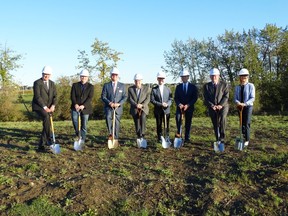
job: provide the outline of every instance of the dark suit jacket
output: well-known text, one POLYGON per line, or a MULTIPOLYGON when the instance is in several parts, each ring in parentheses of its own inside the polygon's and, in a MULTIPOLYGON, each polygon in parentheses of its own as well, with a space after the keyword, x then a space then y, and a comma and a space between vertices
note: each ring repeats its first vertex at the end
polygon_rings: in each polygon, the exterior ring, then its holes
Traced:
POLYGON ((137 114, 137 104, 142 104, 143 106, 143 108, 142 108, 145 114, 148 115, 149 113, 149 109, 148 105, 150 101, 150 91, 149 86, 145 85, 142 85, 141 88, 141 92, 138 100, 137 98, 136 87, 135 85, 128 87, 128 100, 130 104, 130 114, 133 116, 137 114))
POLYGON ((159 85, 153 87, 151 93, 151 97, 150 95, 151 102, 154 106, 154 113, 162 113, 162 111, 163 109, 165 114, 169 114, 170 112, 170 108, 172 104, 172 94, 170 89, 165 85, 164 84, 163 91, 163 99, 161 96, 159 85), (162 107, 162 103, 164 102, 168 104, 168 107, 164 108, 162 107))
POLYGON ((219 82, 216 89, 216 93, 214 96, 214 87, 212 82, 206 83, 204 86, 204 103, 208 108, 213 106, 215 105, 219 105, 224 106, 222 107, 228 106, 229 90, 228 85, 226 82, 220 81, 219 82))
POLYGON ((120 103, 120 106, 116 111, 117 114, 122 114, 123 112, 123 105, 127 99, 126 91, 124 83, 118 82, 117 83, 115 94, 114 93, 113 88, 111 80, 110 82, 104 84, 102 91, 101 98, 104 103, 105 114, 110 111, 111 111, 112 108, 109 105, 110 102, 116 103, 120 103))
POLYGON ((190 107, 189 108, 186 112, 192 111, 193 113, 194 109, 194 105, 196 102, 198 98, 198 91, 197 87, 193 84, 192 83, 188 83, 188 88, 187 93, 183 91, 183 83, 182 83, 178 85, 177 86, 175 92, 174 99, 177 106, 177 111, 179 109, 179 105, 180 103, 184 105, 189 104, 190 107))
POLYGON ((93 113, 92 104, 92 100, 94 93, 94 87, 93 85, 89 83, 85 83, 83 91, 82 90, 82 86, 81 82, 76 82, 78 83, 73 83, 71 90, 71 102, 72 100, 71 109, 74 110, 75 110, 75 104, 82 105, 86 108, 81 112, 86 115, 87 114, 91 114, 93 113))
POLYGON ((49 81, 49 91, 47 88, 44 84, 43 79, 41 78, 37 80, 36 80, 33 85, 33 90, 34 94, 32 102, 32 110, 35 111, 39 110, 43 110, 43 107, 47 106, 49 109, 52 105, 56 105, 56 87, 54 82, 50 80, 49 81))

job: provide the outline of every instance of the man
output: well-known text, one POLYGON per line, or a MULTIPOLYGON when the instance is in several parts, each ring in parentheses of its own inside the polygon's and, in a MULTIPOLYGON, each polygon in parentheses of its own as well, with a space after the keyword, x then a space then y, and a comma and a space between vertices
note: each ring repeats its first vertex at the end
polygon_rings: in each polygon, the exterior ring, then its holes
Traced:
POLYGON ((157 74, 157 79, 158 85, 152 88, 151 94, 150 99, 151 97, 151 102, 154 106, 154 115, 156 120, 157 134, 158 141, 161 142, 162 130, 162 124, 164 121, 164 115, 166 115, 166 121, 165 126, 166 130, 165 133, 167 140, 165 141, 170 141, 169 136, 169 128, 170 112, 170 108, 172 104, 172 94, 170 88, 165 85, 165 80, 166 76, 165 72, 161 71, 157 74))
POLYGON ((174 99, 177 107, 176 112, 176 116, 177 134, 180 134, 181 116, 182 112, 184 114, 185 118, 185 141, 186 143, 190 142, 190 132, 192 123, 192 119, 194 110, 194 105, 196 102, 198 98, 198 91, 197 87, 193 84, 188 82, 189 78, 189 72, 187 69, 183 69, 182 71, 181 69, 180 75, 182 82, 181 84, 177 85, 174 96, 174 99))
POLYGON ((117 139, 119 138, 120 121, 123 111, 123 105, 127 98, 125 86, 122 82, 118 82, 119 76, 119 70, 115 67, 111 69, 110 74, 111 81, 107 83, 104 84, 102 91, 101 98, 104 103, 104 108, 106 120, 106 123, 109 134, 109 139, 111 139, 112 135, 112 129, 113 121, 112 123, 113 114, 113 110, 116 109, 115 112, 115 129, 114 138, 117 139))
POLYGON ((56 90, 55 83, 52 81, 50 79, 52 72, 52 68, 49 66, 45 66, 42 71, 42 78, 39 79, 34 82, 33 87, 33 92, 34 94, 32 104, 32 110, 35 111, 42 121, 43 123, 43 127, 39 144, 38 145, 38 151, 45 151, 45 145, 49 145, 50 146, 52 144, 51 133, 50 115, 55 111, 56 99, 56 90))
POLYGON ((252 115, 253 108, 253 104, 255 100, 255 88, 254 84, 250 83, 249 80, 249 71, 244 68, 240 70, 238 74, 239 76, 240 85, 235 86, 234 101, 235 102, 240 113, 241 109, 242 111, 242 132, 244 136, 245 140, 244 146, 248 146, 250 139, 250 127, 252 115))
POLYGON ((219 81, 220 75, 220 71, 216 68, 214 68, 210 70, 210 76, 211 82, 206 83, 204 86, 204 104, 207 106, 211 120, 213 125, 215 137, 216 137, 216 141, 219 141, 224 142, 225 136, 225 132, 227 120, 227 116, 229 108, 228 100, 229 98, 229 91, 228 84, 223 81, 219 81), (219 130, 218 132, 218 128, 219 126, 219 130))
POLYGON ((129 87, 128 90, 128 100, 130 104, 130 113, 132 116, 134 121, 137 138, 144 138, 145 134, 146 126, 146 118, 149 112, 149 108, 148 105, 150 101, 150 95, 149 86, 142 85, 143 76, 140 74, 135 74, 134 79, 134 81, 135 85, 129 87))
POLYGON ((80 81, 76 83, 73 83, 71 90, 71 114, 73 126, 77 137, 76 139, 78 139, 79 135, 81 136, 81 141, 85 142, 87 131, 87 125, 89 117, 89 115, 93 113, 92 104, 92 100, 94 93, 94 86, 90 83, 88 82, 89 76, 89 72, 85 69, 80 72, 80 81), (79 132, 78 123, 78 115, 80 115, 80 119, 81 125, 80 131, 79 132))

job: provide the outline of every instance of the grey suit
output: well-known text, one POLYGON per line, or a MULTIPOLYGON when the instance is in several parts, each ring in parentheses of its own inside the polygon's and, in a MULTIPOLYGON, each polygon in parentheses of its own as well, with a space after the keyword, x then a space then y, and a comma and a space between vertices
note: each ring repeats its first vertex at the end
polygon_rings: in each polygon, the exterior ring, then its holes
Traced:
POLYGON ((225 132, 227 121, 227 116, 229 108, 228 100, 229 98, 229 91, 228 84, 222 81, 219 81, 215 90, 213 83, 211 82, 205 84, 204 87, 204 104, 207 106, 209 113, 213 126, 216 139, 217 140, 225 141, 224 140, 225 136, 225 132), (220 105, 224 107, 221 110, 216 112, 211 107, 215 105, 220 105), (219 124, 219 138, 218 135, 218 130, 217 121, 219 124), (218 115, 218 121, 217 118, 217 113, 218 115))
POLYGON ((156 121, 157 133, 157 137, 159 141, 162 135, 162 123, 164 119, 164 115, 166 115, 166 132, 165 130, 166 137, 169 137, 169 132, 170 112, 170 108, 172 104, 172 94, 170 88, 168 88, 165 84, 163 87, 163 98, 162 98, 159 86, 158 84, 157 86, 153 87, 151 93, 151 97, 150 95, 151 102, 154 106, 154 114, 156 121), (162 105, 164 102, 168 104, 168 106, 164 108, 162 105))
POLYGON ((130 113, 132 116, 134 120, 135 128, 138 138, 143 137, 145 136, 146 124, 146 117, 149 113, 149 109, 148 105, 150 101, 150 91, 149 86, 143 85, 141 87, 140 93, 138 97, 137 98, 136 87, 135 85, 128 87, 128 101, 130 104, 130 113), (137 109, 137 104, 142 104, 143 108, 140 110, 137 109))
POLYGON ((118 82, 117 83, 115 94, 113 88, 111 80, 110 82, 104 84, 102 91, 101 98, 104 103, 104 108, 106 119, 106 123, 108 131, 111 136, 112 132, 112 126, 113 110, 109 104, 110 103, 119 103, 120 105, 121 106, 116 109, 115 132, 114 136, 116 140, 117 139, 119 138, 120 120, 123 112, 123 105, 127 99, 125 84, 118 82))

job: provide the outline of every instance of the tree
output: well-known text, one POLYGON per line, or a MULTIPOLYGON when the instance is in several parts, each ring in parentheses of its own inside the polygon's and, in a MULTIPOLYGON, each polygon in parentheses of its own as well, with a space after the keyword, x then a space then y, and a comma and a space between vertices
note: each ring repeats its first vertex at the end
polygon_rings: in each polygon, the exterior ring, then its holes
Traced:
POLYGON ((7 84, 11 83, 12 81, 13 75, 12 77, 11 71, 21 67, 21 66, 18 62, 22 59, 22 55, 18 54, 16 54, 16 52, 5 46, 3 49, 0 43, 0 85, 2 88, 7 84))
POLYGON ((91 46, 92 50, 91 51, 91 55, 94 56, 95 63, 93 64, 89 58, 89 55, 85 52, 87 51, 79 51, 78 59, 80 64, 77 68, 85 68, 89 70, 91 72, 98 72, 98 77, 100 81, 100 83, 103 83, 107 81, 109 77, 108 73, 112 67, 117 66, 117 63, 120 59, 119 55, 124 54, 120 52, 118 52, 110 48, 108 43, 107 42, 103 42, 99 40, 96 38, 94 42, 91 46))

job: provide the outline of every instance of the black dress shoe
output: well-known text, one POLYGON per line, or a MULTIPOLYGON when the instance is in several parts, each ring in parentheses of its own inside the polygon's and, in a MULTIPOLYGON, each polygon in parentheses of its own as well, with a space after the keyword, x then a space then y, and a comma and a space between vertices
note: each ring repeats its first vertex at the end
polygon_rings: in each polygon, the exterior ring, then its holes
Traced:
POLYGON ((44 145, 38 146, 37 152, 38 151, 39 152, 46 152, 45 146, 44 145))
POLYGON ((185 139, 184 143, 185 142, 186 143, 190 143, 190 140, 189 139, 185 139))

